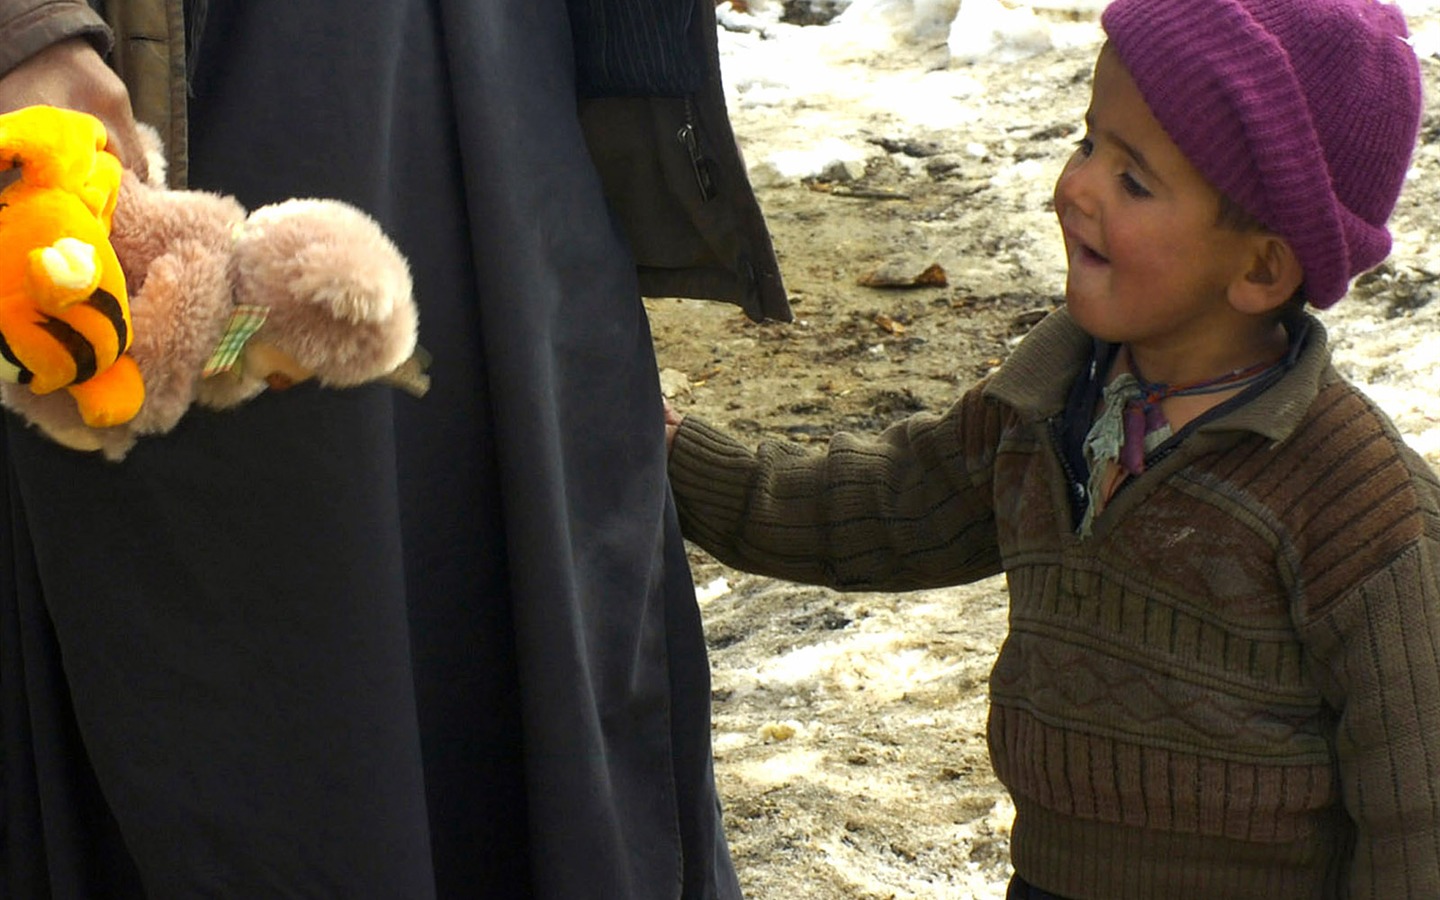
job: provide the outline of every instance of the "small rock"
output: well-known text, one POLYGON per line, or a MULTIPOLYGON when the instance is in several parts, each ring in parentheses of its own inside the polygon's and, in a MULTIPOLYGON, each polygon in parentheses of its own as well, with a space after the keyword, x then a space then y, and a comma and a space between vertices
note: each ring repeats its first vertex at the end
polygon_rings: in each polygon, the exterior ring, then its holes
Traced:
POLYGON ((666 368, 659 371, 659 377, 662 394, 666 399, 673 399, 679 397, 689 396, 693 388, 687 374, 674 369, 666 368))
POLYGON ((759 730, 759 735, 763 740, 781 742, 789 740, 795 736, 796 730, 793 726, 785 723, 778 722, 764 724, 759 730))
POLYGON ((918 270, 916 265, 901 261, 886 263, 858 279, 860 285, 870 287, 896 289, 932 287, 945 287, 948 283, 945 269, 937 263, 931 263, 918 270))

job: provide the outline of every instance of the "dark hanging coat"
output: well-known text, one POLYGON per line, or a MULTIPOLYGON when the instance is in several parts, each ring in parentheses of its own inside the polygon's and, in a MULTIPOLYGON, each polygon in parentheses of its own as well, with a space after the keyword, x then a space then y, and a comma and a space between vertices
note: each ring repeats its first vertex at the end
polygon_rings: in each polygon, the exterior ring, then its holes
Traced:
MULTIPOLYGON (((720 827, 709 750, 708 673, 700 623, 664 474, 659 389, 640 292, 723 297, 760 316, 788 317, 772 253, 719 104, 711 0, 656 12, 648 33, 685 53, 629 54, 648 44, 609 0, 398 0, 376 3, 211 0, 192 51, 189 108, 165 81, 161 131, 190 144, 174 169, 194 186, 233 193, 250 206, 294 195, 340 197, 373 212, 411 259, 434 387, 421 401, 378 387, 333 392, 301 386, 224 414, 193 412, 171 435, 142 442, 121 465, 57 448, 7 414, 0 439, 0 897, 229 896, 651 898, 739 897, 720 827), (631 80, 626 59, 657 63, 631 80)), ((139 110, 160 86, 137 71, 180 72, 172 52, 185 29, 177 0, 109 7, 139 110)), ((16 62, 25 46, 93 28, 80 3, 0 0, 1 61, 16 62)))

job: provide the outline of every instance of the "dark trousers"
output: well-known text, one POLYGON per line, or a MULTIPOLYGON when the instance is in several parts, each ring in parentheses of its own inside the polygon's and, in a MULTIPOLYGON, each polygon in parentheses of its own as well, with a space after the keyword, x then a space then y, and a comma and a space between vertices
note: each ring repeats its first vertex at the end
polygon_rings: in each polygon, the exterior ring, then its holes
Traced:
POLYGON ((1031 885, 1016 874, 1011 880, 1007 889, 1006 900, 1067 900, 1031 885))

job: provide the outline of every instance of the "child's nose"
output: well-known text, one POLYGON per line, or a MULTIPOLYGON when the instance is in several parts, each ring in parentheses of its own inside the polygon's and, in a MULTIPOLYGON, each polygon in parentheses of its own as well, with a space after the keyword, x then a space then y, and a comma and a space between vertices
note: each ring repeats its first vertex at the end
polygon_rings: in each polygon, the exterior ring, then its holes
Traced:
POLYGON ((1093 179, 1090 174, 1094 167, 1086 166, 1087 160, 1078 153, 1068 161, 1058 177, 1054 191, 1054 199, 1057 213, 1069 208, 1088 214, 1093 212, 1096 193, 1093 188, 1093 179))

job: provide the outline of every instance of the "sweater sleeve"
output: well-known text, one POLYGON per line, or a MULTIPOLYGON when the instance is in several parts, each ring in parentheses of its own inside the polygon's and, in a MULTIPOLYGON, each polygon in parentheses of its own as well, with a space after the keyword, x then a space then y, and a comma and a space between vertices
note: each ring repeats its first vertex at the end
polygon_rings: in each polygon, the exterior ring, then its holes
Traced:
POLYGON ((1432 521, 1427 533, 1303 628, 1319 679, 1339 714, 1336 751, 1345 806, 1358 831, 1350 872, 1352 898, 1440 898, 1440 527, 1432 521))
POLYGON ((84 37, 94 42, 99 52, 106 53, 110 48, 110 34, 102 18, 83 0, 0 0, 0 74, 7 73, 34 54, 55 43, 73 37, 84 37))
POLYGON ((994 451, 1005 416, 1004 409, 975 389, 943 416, 922 413, 895 425, 874 439, 838 433, 824 453, 804 452, 795 445, 768 441, 753 452, 706 423, 687 416, 675 438, 669 469, 684 534, 725 563, 747 571, 845 590, 907 590, 973 581, 999 571, 991 485, 994 451))

